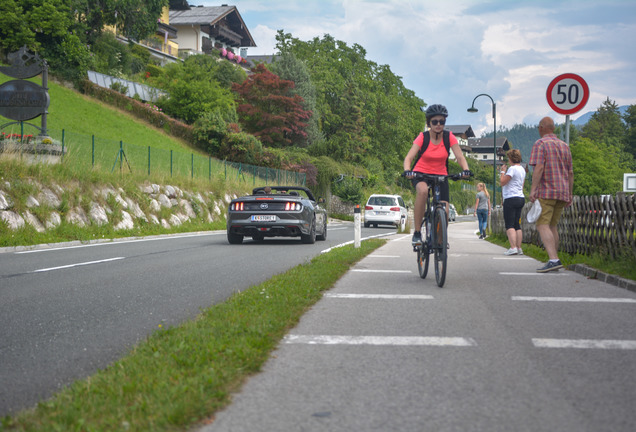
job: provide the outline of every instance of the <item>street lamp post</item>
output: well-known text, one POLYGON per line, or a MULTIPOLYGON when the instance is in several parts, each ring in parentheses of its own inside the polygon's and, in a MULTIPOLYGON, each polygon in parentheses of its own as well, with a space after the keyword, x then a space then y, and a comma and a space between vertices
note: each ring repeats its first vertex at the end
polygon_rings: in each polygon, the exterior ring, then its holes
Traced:
POLYGON ((472 113, 478 112, 478 109, 474 107, 475 100, 481 96, 486 96, 491 100, 492 104, 492 113, 494 125, 493 152, 494 157, 493 162, 493 209, 495 208, 496 202, 496 174, 497 168, 496 163, 497 159, 496 142, 496 104, 491 96, 487 94, 478 94, 474 99, 471 107, 466 110, 472 113))

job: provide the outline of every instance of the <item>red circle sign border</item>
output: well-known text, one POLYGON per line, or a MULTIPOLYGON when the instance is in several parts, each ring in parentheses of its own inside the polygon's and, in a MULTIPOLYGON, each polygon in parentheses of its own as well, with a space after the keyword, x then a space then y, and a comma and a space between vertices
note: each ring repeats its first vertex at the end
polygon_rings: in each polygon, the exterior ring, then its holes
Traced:
POLYGON ((558 113, 563 115, 567 115, 575 113, 581 110, 587 103, 590 95, 589 88, 587 84, 583 78, 578 75, 571 73, 567 73, 558 76, 552 80, 548 87, 546 94, 547 99, 548 103, 553 110, 558 113), (552 101, 551 94, 553 89, 557 83, 565 79, 573 79, 578 82, 582 86, 583 90, 583 98, 581 102, 576 107, 566 110, 560 108, 552 101))

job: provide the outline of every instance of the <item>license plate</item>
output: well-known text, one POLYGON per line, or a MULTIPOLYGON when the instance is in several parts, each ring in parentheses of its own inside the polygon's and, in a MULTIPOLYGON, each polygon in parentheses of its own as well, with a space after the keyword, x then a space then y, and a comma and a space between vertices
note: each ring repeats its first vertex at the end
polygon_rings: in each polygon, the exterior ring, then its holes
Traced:
POLYGON ((251 221, 258 222, 275 222, 276 220, 276 216, 274 215, 252 215, 251 217, 251 221))
POLYGON ((377 211, 376 214, 378 215, 382 215, 382 216, 390 214, 388 212, 384 211, 377 211))

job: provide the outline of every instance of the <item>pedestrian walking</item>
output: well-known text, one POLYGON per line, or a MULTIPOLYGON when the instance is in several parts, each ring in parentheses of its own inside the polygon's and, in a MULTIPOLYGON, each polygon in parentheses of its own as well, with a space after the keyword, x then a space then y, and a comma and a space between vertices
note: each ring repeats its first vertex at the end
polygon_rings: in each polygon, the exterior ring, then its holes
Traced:
POLYGON ((538 127, 541 138, 534 143, 532 150, 529 165, 533 167, 532 182, 530 196, 532 202, 538 199, 543 210, 536 223, 537 230, 550 260, 542 267, 536 271, 542 273, 557 270, 563 267, 558 255, 559 239, 557 224, 564 208, 572 204, 573 178, 572 158, 569 146, 554 134, 555 128, 553 118, 546 117, 541 120, 538 127))
POLYGON ((486 230, 488 222, 488 217, 491 212, 491 204, 489 194, 486 187, 484 183, 477 183, 477 189, 476 200, 474 214, 478 219, 478 225, 480 234, 479 237, 481 239, 486 239, 486 230))
POLYGON ((526 171, 521 165, 522 159, 521 152, 517 149, 512 149, 507 152, 509 166, 503 164, 500 173, 500 185, 502 186, 503 210, 506 233, 510 244, 510 248, 503 255, 512 255, 523 254, 522 247, 522 241, 523 235, 520 223, 522 210, 525 204, 525 198, 523 189, 526 175, 526 171))

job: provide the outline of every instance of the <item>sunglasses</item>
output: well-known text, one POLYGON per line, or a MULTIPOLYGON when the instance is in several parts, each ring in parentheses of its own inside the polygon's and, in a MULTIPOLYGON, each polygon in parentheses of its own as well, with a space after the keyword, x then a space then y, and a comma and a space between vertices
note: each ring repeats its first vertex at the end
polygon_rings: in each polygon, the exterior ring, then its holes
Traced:
POLYGON ((440 125, 445 125, 445 121, 444 119, 442 120, 431 120, 431 125, 435 126, 439 124, 440 125))

